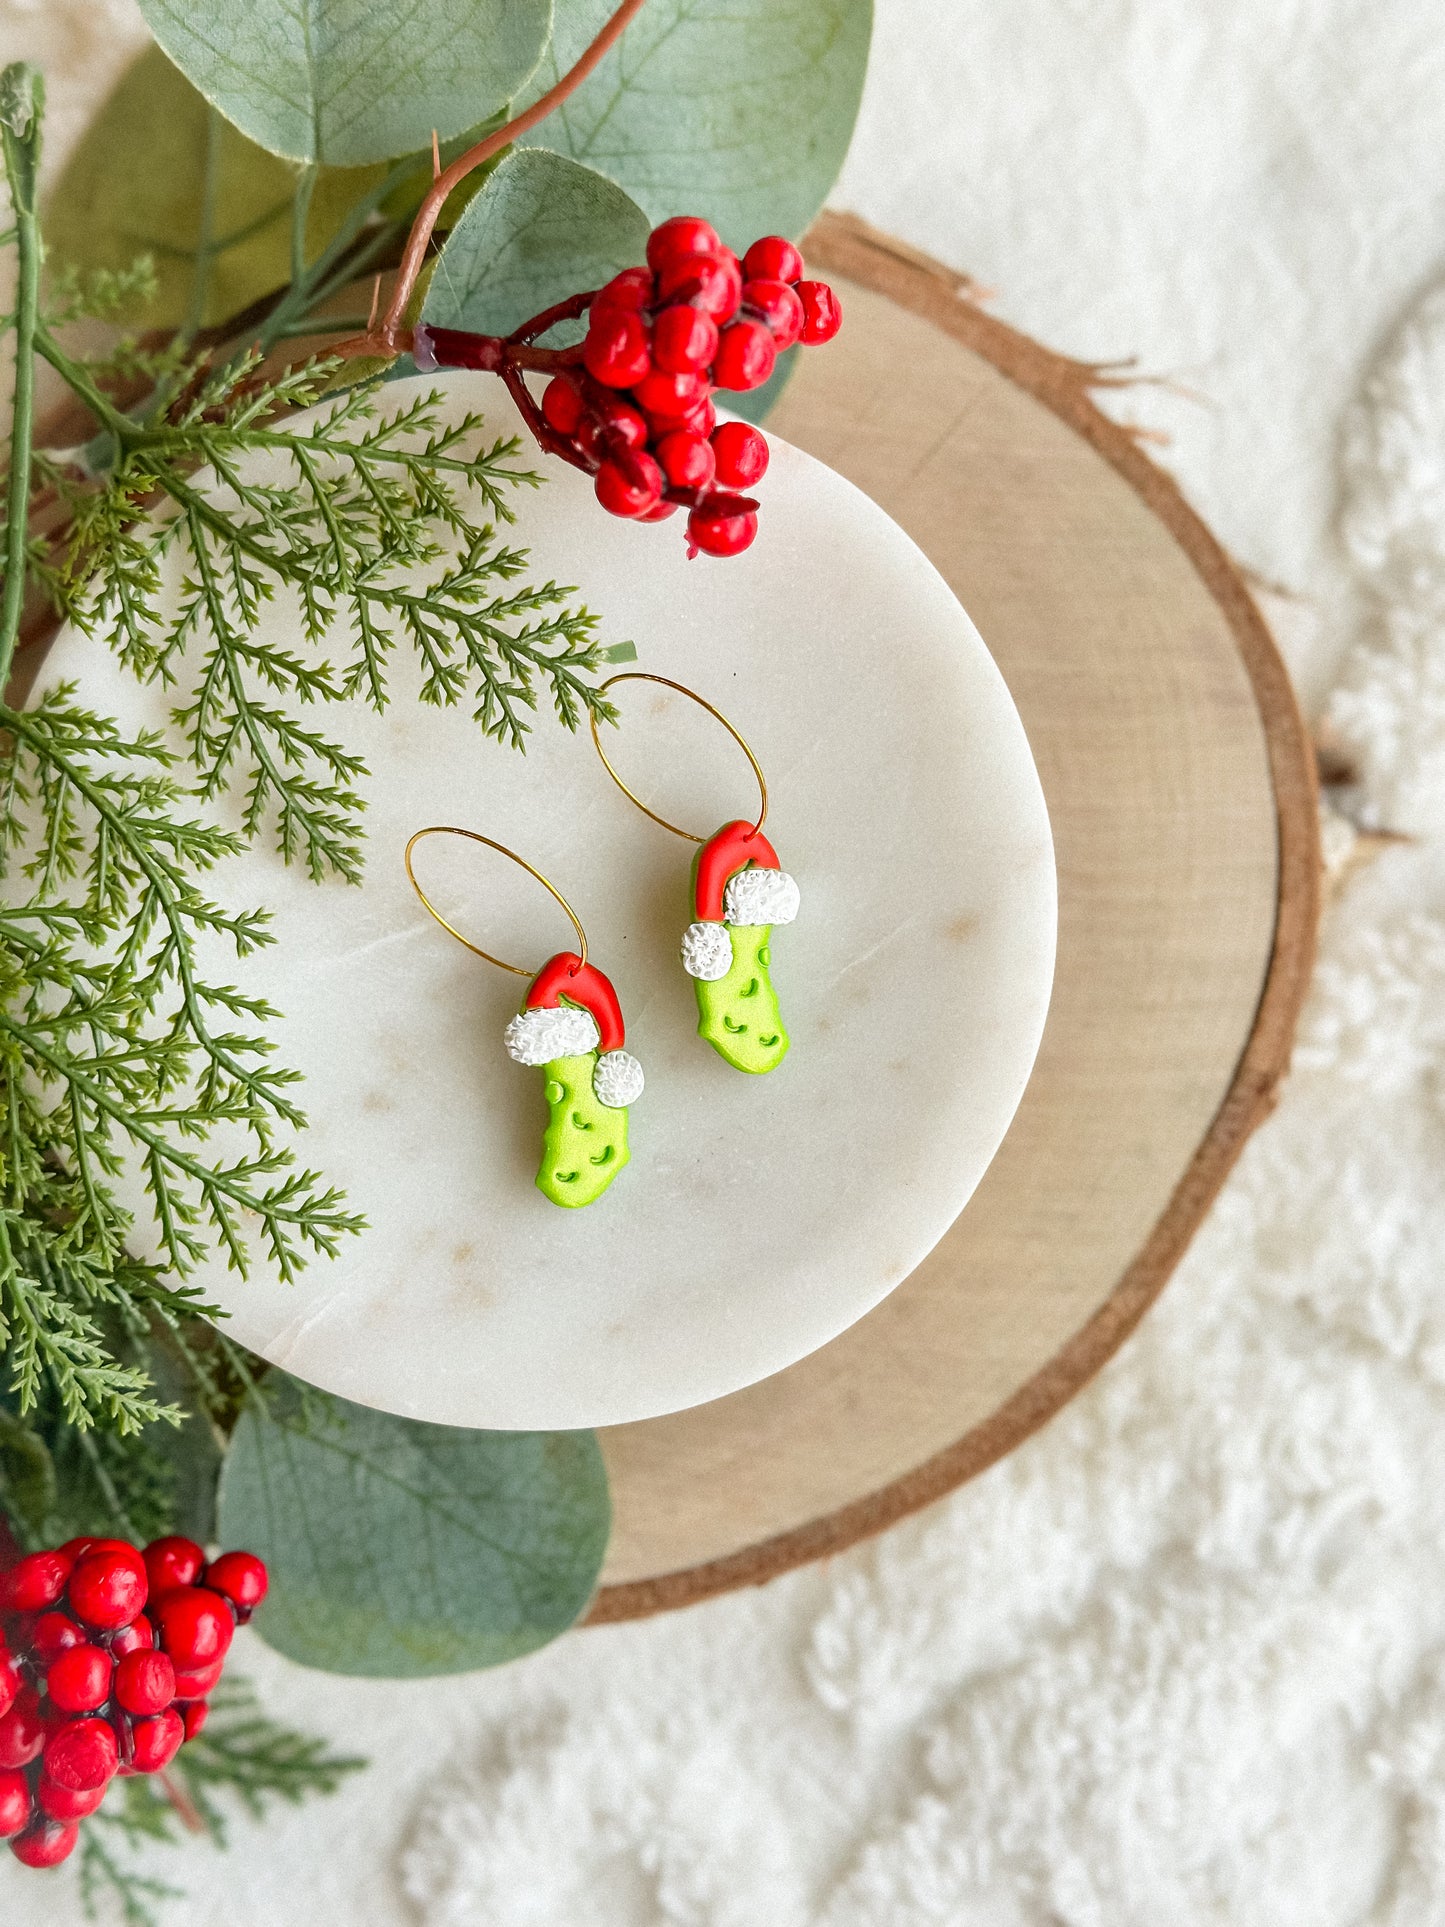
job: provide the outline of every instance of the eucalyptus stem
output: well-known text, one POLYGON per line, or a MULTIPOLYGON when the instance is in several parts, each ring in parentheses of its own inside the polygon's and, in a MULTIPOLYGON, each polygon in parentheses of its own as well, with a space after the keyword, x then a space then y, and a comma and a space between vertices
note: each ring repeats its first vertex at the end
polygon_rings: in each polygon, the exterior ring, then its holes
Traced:
POLYGON ((36 182, 43 90, 42 78, 33 68, 17 63, 0 75, 0 140, 15 223, 14 240, 19 263, 15 315, 16 355, 5 539, 5 577, 0 602, 0 695, 6 687, 23 613, 27 571, 28 519, 34 424, 35 354, 43 249, 36 213, 36 182))
POLYGON ((221 116, 213 104, 207 103, 207 126, 195 268, 187 311, 177 338, 181 345, 189 347, 203 323, 217 248, 213 233, 216 200, 219 181, 221 134, 221 116))
POLYGON ((317 164, 309 163, 302 168, 297 178, 293 202, 291 232, 291 277, 293 286, 298 287, 306 282, 305 237, 310 208, 318 172, 317 164))
POLYGON ((410 342, 403 339, 405 314, 425 262, 428 247, 446 201, 465 178, 553 112, 580 86, 615 44, 644 4, 644 0, 623 0, 594 39, 558 82, 522 113, 484 137, 436 175, 413 220, 389 303, 380 323, 338 345, 336 353, 350 357, 363 356, 393 359, 410 342))
POLYGON ((368 317, 352 315, 337 317, 312 316, 299 318, 286 322, 272 332, 275 339, 285 339, 351 331, 367 326, 368 317))

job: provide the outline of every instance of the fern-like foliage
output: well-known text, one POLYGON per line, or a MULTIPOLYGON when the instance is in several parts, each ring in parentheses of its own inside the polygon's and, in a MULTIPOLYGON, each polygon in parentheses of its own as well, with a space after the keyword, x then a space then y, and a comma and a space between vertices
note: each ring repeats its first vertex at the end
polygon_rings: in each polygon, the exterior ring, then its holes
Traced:
POLYGON ((112 474, 98 491, 56 469, 50 479, 73 518, 64 563, 50 565, 67 610, 85 631, 105 638, 139 677, 183 686, 176 713, 205 799, 241 785, 247 837, 274 820, 279 850, 319 879, 332 872, 359 879, 363 764, 330 735, 302 721, 296 709, 361 698, 380 711, 388 700, 391 659, 403 642, 420 658, 423 702, 470 705, 485 734, 522 749, 542 688, 569 729, 589 713, 612 714, 589 678, 602 661, 592 613, 566 605, 571 588, 525 581, 527 553, 502 541, 497 529, 514 518, 508 495, 540 479, 517 463, 516 439, 486 441, 478 415, 447 423, 435 391, 383 412, 375 394, 360 390, 321 400, 336 363, 311 363, 258 387, 252 356, 218 374, 194 378, 164 425, 136 426, 100 396, 92 401, 119 446, 112 474), (296 643, 269 634, 263 617, 276 601, 293 615, 296 643), (302 426, 276 418, 320 402, 320 411, 302 426), (181 580, 167 600, 166 565, 173 555, 181 580))
MULTIPOLYGON (((207 1348, 194 1342, 195 1315, 213 1312, 187 1279, 217 1254, 243 1275, 260 1257, 286 1280, 362 1226, 337 1191, 296 1161, 296 1077, 271 1054, 272 1008, 243 988, 244 960, 270 937, 264 910, 225 908, 206 891, 207 872, 263 835, 317 880, 361 878, 365 765, 343 740, 346 705, 386 706, 402 657, 422 702, 469 706, 483 733, 519 749, 545 697, 565 726, 613 712, 596 690, 597 620, 564 585, 529 580, 527 554, 504 538, 516 490, 537 485, 511 440, 488 439, 477 415, 449 420, 442 397, 363 387, 329 392, 337 366, 322 361, 272 375, 244 350, 213 366, 185 344, 121 344, 99 359, 80 359, 62 343, 64 323, 134 305, 149 271, 39 280, 43 248, 35 199, 41 89, 32 71, 14 66, 0 76, 0 135, 14 216, 18 306, 0 324, 14 338, 15 408, 9 508, 0 524, 0 685, 20 632, 24 583, 143 679, 175 692, 170 733, 129 733, 61 687, 29 707, 0 705, 0 1415, 45 1442, 54 1475, 123 1532, 145 1516, 154 1448, 138 1445, 131 1479, 87 1436, 95 1427, 120 1440, 182 1419, 180 1398, 214 1419, 229 1394, 207 1383, 207 1348), (87 411, 94 433, 84 448, 33 448, 34 363, 46 360, 87 411), (153 1342, 159 1333, 193 1362, 168 1398, 155 1384, 153 1342)), ((27 1476, 25 1441, 0 1442, 0 1479, 27 1476)))
POLYGON ((245 1681, 227 1679, 212 1696, 212 1715, 202 1733, 183 1747, 161 1784, 145 1776, 119 1781, 106 1805, 85 1825, 79 1850, 81 1895, 90 1919, 118 1919, 127 1927, 156 1927, 158 1906, 169 1898, 180 1898, 180 1890, 136 1868, 133 1855, 149 1845, 179 1843, 188 1831, 202 1831, 224 1846, 232 1807, 259 1821, 274 1803, 300 1804, 309 1798, 330 1793, 367 1762, 331 1753, 324 1742, 284 1728, 266 1717, 245 1681))
POLYGON ((225 911, 203 895, 197 880, 240 839, 192 815, 171 769, 173 756, 155 736, 127 736, 60 688, 31 710, 11 714, 0 762, 0 854, 8 875, 29 885, 0 906, 0 1061, 8 1100, 0 1120, 0 1330, 22 1413, 35 1403, 44 1376, 57 1386, 72 1424, 100 1418, 124 1433, 162 1416, 143 1368, 116 1360, 98 1314, 179 1319, 199 1308, 181 1283, 215 1244, 244 1273, 257 1235, 282 1276, 293 1277, 311 1252, 331 1253, 357 1220, 313 1172, 296 1169, 288 1133, 304 1121, 292 1097, 295 1074, 275 1065, 264 1029, 271 1008, 199 966, 199 942, 219 936, 242 958, 270 939, 262 913, 225 911), (132 1255, 137 1222, 120 1184, 148 1195, 150 1261, 132 1255))

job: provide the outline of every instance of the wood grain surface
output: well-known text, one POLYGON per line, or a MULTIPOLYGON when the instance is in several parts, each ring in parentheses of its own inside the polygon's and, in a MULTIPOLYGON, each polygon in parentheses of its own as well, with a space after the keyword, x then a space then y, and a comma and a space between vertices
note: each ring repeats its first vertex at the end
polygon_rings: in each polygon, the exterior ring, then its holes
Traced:
MULTIPOLYGON (((856 481, 918 541, 969 610, 1010 684, 1034 749, 1054 825, 1060 884, 1059 955, 1052 1011, 1037 1067, 1011 1132, 973 1201, 927 1261, 859 1326, 780 1375, 710 1406, 601 1434, 614 1489, 615 1532, 593 1621, 639 1616, 765 1579, 873 1533, 980 1472, 1048 1420, 1113 1353, 1160 1291, 1283 1074, 1312 959, 1320 877, 1313 761, 1282 663, 1238 573, 1166 475, 1093 399, 1116 376, 1054 355, 985 313, 960 278, 853 221, 829 215, 808 239, 808 260, 838 283, 848 324, 826 353, 807 356, 769 426, 856 481)), ((919 824, 919 835, 948 836, 948 824, 919 824)))

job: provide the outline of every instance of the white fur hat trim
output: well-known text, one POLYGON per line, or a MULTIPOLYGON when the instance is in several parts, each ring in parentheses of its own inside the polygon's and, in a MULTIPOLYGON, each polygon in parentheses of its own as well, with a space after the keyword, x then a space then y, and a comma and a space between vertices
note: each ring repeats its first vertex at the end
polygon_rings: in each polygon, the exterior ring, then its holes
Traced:
POLYGON ((682 939, 681 952, 685 970, 692 977, 706 981, 717 981, 727 975, 734 961, 731 940, 723 923, 709 921, 698 921, 689 926, 682 939))
POLYGON ((561 1058, 586 1054, 597 1049, 600 1039, 597 1023, 588 1011, 572 1006, 565 1005, 554 1008, 525 1009, 510 1020, 504 1033, 504 1043, 509 1054, 518 1064, 540 1066, 561 1058))
POLYGON ((724 916, 729 924, 747 926, 788 924, 796 918, 800 903, 799 889, 793 878, 784 871, 754 867, 737 872, 727 883, 724 894, 724 916))
POLYGON ((640 1062, 626 1050, 617 1049, 600 1055, 593 1073, 593 1089, 598 1102, 609 1108, 625 1108, 637 1100, 644 1087, 644 1074, 640 1062))

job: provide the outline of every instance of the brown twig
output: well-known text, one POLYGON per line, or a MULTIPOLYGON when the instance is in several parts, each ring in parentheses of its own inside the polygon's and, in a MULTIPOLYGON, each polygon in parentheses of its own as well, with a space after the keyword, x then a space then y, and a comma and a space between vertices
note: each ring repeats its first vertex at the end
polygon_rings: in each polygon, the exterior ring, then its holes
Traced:
POLYGON ((644 0, 624 0, 571 69, 527 110, 465 151, 436 177, 416 213, 403 251, 397 279, 380 325, 340 343, 329 352, 346 357, 393 358, 410 344, 403 326, 406 309, 418 281, 440 213, 451 193, 470 173, 547 116, 576 90, 611 49, 644 4, 644 0))
POLYGON ((208 1825, 200 1811, 187 1793, 169 1773, 163 1771, 157 1776, 169 1802, 187 1830, 194 1834, 203 1834, 209 1831, 208 1825))

